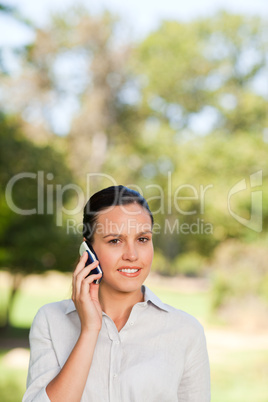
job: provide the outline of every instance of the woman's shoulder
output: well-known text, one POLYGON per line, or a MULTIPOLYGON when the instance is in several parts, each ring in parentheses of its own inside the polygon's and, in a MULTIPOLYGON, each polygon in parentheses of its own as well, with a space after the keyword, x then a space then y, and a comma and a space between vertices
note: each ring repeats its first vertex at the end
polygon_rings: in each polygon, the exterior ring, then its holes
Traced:
POLYGON ((166 304, 168 311, 166 325, 167 329, 168 328, 173 332, 179 333, 179 334, 191 344, 205 339, 205 335, 204 328, 198 318, 192 315, 187 312, 182 310, 166 304))
POLYGON ((65 300, 64 300, 48 303, 42 306, 39 310, 40 312, 44 312, 59 311, 66 312, 66 311, 71 303, 73 303, 71 299, 67 299, 65 300))
POLYGON ((144 287, 145 289, 145 300, 149 301, 160 310, 164 312, 163 313, 172 327, 176 326, 181 327, 187 328, 192 331, 196 333, 197 332, 203 331, 203 327, 197 318, 187 312, 168 304, 163 302, 158 296, 151 291, 148 287, 144 287))
POLYGON ((41 307, 40 307, 35 316, 34 321, 35 322, 40 321, 44 321, 44 320, 48 321, 60 319, 62 317, 66 316, 70 311, 74 311, 75 309, 73 302, 71 299, 65 299, 67 300, 63 300, 46 304, 41 307))
POLYGON ((170 305, 166 305, 172 318, 172 319, 176 319, 178 321, 182 324, 192 328, 194 330, 198 331, 203 330, 203 326, 202 325, 196 317, 185 311, 174 307, 170 305))

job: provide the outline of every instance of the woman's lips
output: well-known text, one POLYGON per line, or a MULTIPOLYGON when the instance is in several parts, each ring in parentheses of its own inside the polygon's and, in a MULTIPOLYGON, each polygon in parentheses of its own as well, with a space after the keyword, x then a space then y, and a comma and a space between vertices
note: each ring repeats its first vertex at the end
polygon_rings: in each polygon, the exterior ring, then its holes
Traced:
POLYGON ((121 267, 123 268, 119 268, 118 271, 121 275, 128 277, 135 277, 139 275, 141 271, 141 268, 137 267, 121 267))

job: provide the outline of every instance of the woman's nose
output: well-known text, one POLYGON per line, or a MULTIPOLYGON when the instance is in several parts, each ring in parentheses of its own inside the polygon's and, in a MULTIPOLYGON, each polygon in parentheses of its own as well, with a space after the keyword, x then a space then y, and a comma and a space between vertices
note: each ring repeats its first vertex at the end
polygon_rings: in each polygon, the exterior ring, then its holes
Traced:
POLYGON ((136 249, 134 245, 128 244, 127 244, 124 250, 122 258, 125 260, 133 261, 137 260, 138 256, 137 250, 136 249))

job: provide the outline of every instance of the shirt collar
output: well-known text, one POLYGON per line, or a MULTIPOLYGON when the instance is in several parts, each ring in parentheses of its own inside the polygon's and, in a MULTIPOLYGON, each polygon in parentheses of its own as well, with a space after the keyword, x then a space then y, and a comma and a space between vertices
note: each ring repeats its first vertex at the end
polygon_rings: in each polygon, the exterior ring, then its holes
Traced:
MULTIPOLYGON (((150 302, 154 305, 162 310, 169 312, 170 311, 169 306, 163 303, 147 286, 143 285, 142 286, 142 291, 144 294, 144 300, 146 303, 150 302)), ((72 300, 69 300, 69 302, 66 309, 65 314, 68 314, 74 311, 76 311, 76 308, 72 300)))
POLYGON ((67 303, 67 307, 65 311, 65 314, 68 314, 74 311, 76 311, 76 308, 72 300, 70 298, 68 305, 67 303))
POLYGON ((150 302, 154 305, 162 310, 169 312, 170 310, 169 306, 162 302, 147 286, 143 285, 142 286, 142 290, 144 294, 144 301, 148 303, 149 302, 150 302))

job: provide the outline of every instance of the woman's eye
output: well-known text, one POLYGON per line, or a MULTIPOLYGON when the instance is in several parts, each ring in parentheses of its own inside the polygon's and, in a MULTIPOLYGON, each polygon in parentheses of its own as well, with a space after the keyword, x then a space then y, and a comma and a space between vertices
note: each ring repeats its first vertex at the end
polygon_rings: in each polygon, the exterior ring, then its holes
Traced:
POLYGON ((139 240, 140 242, 144 243, 150 240, 149 238, 145 237, 140 237, 139 240))
POLYGON ((108 242, 111 244, 117 244, 121 241, 118 239, 113 239, 108 242))

